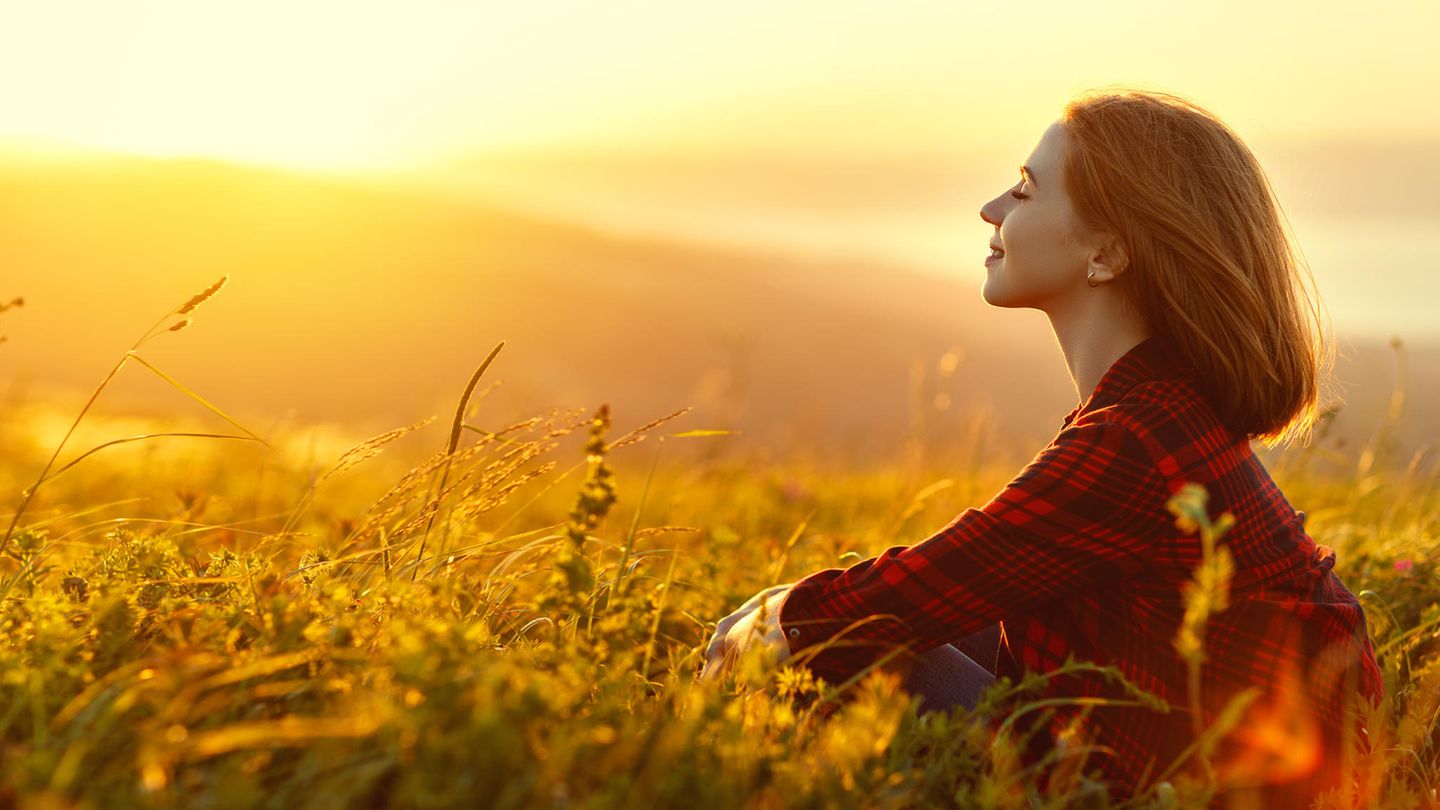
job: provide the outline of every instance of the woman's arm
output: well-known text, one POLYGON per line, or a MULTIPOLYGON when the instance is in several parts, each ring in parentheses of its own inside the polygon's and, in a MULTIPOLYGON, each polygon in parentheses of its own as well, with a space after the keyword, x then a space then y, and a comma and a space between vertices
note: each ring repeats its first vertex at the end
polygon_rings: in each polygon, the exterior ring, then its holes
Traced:
POLYGON ((898 546, 849 568, 824 570, 796 583, 787 594, 778 619, 792 654, 830 683, 840 683, 900 643, 919 653, 994 624, 1013 611, 1111 585, 1144 570, 1156 545, 1173 526, 1166 508, 1173 460, 1166 456, 1164 473, 1124 416, 1099 411, 1064 429, 1006 488, 981 509, 969 509, 928 539, 910 547, 898 546))

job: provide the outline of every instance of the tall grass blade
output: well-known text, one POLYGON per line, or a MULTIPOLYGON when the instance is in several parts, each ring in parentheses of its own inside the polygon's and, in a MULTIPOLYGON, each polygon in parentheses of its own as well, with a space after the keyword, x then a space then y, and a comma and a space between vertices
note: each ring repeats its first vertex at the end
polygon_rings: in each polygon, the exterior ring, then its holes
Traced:
POLYGON ((131 352, 127 356, 144 366, 185 395, 195 401, 245 434, 250 438, 273 450, 272 446, 258 435, 251 431, 200 395, 175 379, 148 361, 138 354, 131 352))
MULTIPOLYGON (((444 491, 449 475, 454 455, 458 445, 471 395, 480 380, 506 342, 502 340, 495 346, 473 374, 463 393, 456 410, 446 451, 446 457, 435 496, 432 512, 427 521, 417 555, 416 565, 411 574, 412 582, 418 574, 419 567, 418 563, 424 559, 425 548, 436 517, 439 511, 439 499, 443 497, 444 491)), ((448 539, 448 521, 447 519, 446 539, 448 539)))

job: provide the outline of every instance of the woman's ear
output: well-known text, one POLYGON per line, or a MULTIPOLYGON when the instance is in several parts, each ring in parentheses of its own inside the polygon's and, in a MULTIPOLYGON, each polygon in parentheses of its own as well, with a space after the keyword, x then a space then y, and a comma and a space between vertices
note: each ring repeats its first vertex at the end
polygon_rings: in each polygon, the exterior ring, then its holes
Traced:
POLYGON ((1112 282, 1125 272, 1129 267, 1128 255, 1118 237, 1105 233, 1091 252, 1087 262, 1087 278, 1092 275, 1096 283, 1112 282))

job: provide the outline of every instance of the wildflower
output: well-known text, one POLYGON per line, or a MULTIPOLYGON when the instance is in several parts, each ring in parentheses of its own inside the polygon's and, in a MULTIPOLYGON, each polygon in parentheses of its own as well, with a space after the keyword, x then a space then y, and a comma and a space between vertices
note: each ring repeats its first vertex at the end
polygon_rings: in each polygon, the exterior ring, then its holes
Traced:
POLYGON ((1175 524, 1178 529, 1188 534, 1195 532, 1208 517, 1206 506, 1207 495, 1203 487, 1192 482, 1186 482, 1171 498, 1167 503, 1167 508, 1176 518, 1175 524))

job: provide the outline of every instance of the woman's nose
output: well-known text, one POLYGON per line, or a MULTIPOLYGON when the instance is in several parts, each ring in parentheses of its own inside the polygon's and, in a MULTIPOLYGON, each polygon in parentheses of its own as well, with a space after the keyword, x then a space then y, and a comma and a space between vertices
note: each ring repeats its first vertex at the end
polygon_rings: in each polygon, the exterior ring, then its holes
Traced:
POLYGON ((999 204, 999 198, 995 198, 983 205, 979 213, 982 220, 996 227, 999 227, 1004 217, 1002 208, 999 204))
POLYGON ((1015 201, 1008 190, 993 198, 983 205, 979 212, 982 220, 998 228, 1006 217, 1008 213, 1014 206, 1015 201))

